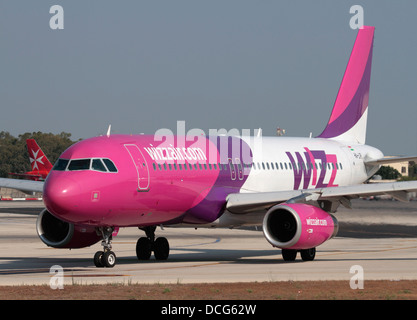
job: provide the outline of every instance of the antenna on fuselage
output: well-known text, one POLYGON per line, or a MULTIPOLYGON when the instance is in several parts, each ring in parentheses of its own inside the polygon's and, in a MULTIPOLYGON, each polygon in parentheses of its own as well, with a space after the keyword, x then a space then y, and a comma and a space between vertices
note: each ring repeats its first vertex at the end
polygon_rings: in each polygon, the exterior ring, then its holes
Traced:
POLYGON ((107 134, 106 134, 108 138, 110 136, 111 128, 111 124, 110 124, 107 131, 107 134))
POLYGON ((257 132, 257 137, 262 137, 262 128, 259 128, 257 132))

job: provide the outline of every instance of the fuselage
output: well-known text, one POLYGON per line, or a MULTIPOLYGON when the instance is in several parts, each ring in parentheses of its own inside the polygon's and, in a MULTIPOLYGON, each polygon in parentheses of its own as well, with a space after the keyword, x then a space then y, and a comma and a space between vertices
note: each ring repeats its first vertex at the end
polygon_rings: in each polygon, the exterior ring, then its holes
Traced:
POLYGON ((139 226, 185 224, 206 224, 214 221, 223 215, 227 194, 243 192, 260 192, 323 188, 358 184, 367 180, 378 168, 366 168, 363 160, 370 156, 378 158, 383 156, 379 150, 365 145, 347 145, 330 139, 271 137, 195 137, 190 141, 185 137, 174 136, 170 138, 147 135, 113 135, 86 139, 68 148, 60 157, 46 180, 44 188, 44 199, 47 209, 60 219, 72 223, 99 226, 139 226))

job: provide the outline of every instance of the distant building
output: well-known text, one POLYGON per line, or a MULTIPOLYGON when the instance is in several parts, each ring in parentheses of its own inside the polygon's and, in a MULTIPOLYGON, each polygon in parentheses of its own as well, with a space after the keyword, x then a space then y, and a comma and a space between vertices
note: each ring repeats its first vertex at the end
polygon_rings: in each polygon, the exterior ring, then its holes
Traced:
MULTIPOLYGON (((397 170, 402 176, 407 177, 409 176, 409 161, 405 161, 401 162, 393 163, 386 165, 393 168, 397 170)), ((385 157, 388 158, 390 157, 385 157)))

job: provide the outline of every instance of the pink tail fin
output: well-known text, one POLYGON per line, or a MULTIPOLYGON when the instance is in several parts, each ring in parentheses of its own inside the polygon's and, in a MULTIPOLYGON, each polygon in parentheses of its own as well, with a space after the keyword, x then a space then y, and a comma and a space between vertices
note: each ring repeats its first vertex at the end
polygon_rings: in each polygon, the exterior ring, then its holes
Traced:
POLYGON ((338 93, 330 118, 326 127, 319 137, 322 138, 331 138, 352 143, 365 144, 370 83, 372 59, 374 33, 375 27, 364 26, 359 30, 349 61, 338 93))

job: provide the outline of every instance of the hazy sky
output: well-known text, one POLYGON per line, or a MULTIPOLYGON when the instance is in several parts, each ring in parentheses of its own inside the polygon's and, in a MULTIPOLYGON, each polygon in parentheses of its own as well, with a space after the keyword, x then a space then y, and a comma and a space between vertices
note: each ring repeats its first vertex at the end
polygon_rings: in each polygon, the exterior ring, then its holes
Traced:
POLYGON ((255 129, 262 126, 264 135, 274 135, 277 126, 285 128, 288 136, 319 135, 327 123, 357 32, 349 27, 351 5, 363 5, 365 25, 376 26, 369 110, 367 143, 381 149, 386 155, 417 154, 417 0, 387 1, 346 1, 210 0, 84 1, 0 0, 0 102, 1 108, 0 129, 15 135, 35 131, 59 133, 63 131, 72 133, 74 139, 90 137, 105 133, 110 123, 113 133, 153 133, 160 128, 169 128, 176 132, 177 120, 185 120, 186 129, 201 128, 208 134, 208 129, 255 129), (61 5, 64 10, 64 30, 52 30, 48 24, 52 16, 49 12, 52 5, 61 5))

